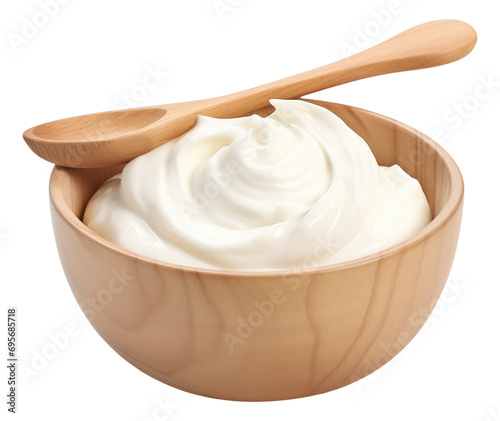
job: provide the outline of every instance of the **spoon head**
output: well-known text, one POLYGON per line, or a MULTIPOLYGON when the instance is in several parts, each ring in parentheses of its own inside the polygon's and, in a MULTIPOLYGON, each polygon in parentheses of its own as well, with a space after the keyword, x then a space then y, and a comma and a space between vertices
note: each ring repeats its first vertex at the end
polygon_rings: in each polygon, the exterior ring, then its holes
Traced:
POLYGON ((128 151, 126 138, 135 139, 138 143, 147 141, 148 137, 144 129, 156 123, 166 115, 167 109, 159 107, 138 108, 140 109, 121 110, 85 115, 59 120, 43 124, 29 129, 23 134, 23 138, 31 149, 39 156, 58 165, 84 168, 106 166, 110 165, 110 153, 114 153, 111 164, 123 163, 137 155, 137 149, 128 151))

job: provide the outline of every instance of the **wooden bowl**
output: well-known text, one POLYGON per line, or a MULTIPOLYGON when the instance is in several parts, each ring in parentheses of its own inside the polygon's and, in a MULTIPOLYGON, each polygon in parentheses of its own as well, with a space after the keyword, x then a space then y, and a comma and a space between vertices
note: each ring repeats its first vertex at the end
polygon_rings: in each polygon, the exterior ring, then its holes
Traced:
MULTIPOLYGON (((86 227, 81 220, 87 202, 103 181, 120 171, 122 166, 99 169, 73 169, 55 166, 50 181, 51 207, 54 231, 62 264, 74 295, 95 329, 118 354, 142 371, 167 384, 186 391, 216 398, 251 401, 288 399, 323 393, 349 384, 371 373, 395 356, 415 335, 423 325, 422 313, 430 314, 447 280, 458 240, 463 200, 463 181, 457 165, 439 145, 421 133, 392 119, 353 107, 325 102, 311 101, 334 112, 368 142, 380 165, 398 164, 420 182, 432 209, 433 221, 411 239, 381 252, 349 262, 311 269, 312 257, 296 264, 303 270, 268 272, 250 272, 203 270, 159 262, 123 249, 103 239, 86 227)), ((258 111, 262 116, 273 112, 272 106, 258 111)))

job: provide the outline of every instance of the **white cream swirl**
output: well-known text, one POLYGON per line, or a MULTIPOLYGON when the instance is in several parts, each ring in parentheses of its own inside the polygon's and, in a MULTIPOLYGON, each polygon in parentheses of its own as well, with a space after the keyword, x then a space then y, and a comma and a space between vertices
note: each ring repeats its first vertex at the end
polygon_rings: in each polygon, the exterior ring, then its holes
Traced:
POLYGON ((339 118, 325 108, 300 100, 271 100, 276 112, 264 119, 256 115, 232 119, 218 119, 200 116, 192 129, 183 135, 128 163, 121 174, 105 182, 90 200, 84 216, 84 224, 106 239, 136 253, 160 260, 190 267, 247 270, 295 269, 329 264, 361 257, 387 248, 412 236, 431 220, 429 206, 418 181, 407 175, 399 166, 379 167, 368 145, 339 118))

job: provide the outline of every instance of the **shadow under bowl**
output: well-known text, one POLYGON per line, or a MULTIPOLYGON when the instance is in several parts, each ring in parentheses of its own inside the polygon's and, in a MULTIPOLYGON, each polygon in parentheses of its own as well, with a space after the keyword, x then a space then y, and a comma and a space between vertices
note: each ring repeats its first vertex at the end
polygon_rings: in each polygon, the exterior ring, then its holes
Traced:
MULTIPOLYGON (((439 145, 418 131, 387 117, 353 107, 320 101, 311 101, 332 111, 340 117, 369 144, 380 165, 398 164, 420 182, 431 207, 433 220, 411 239, 378 253, 345 263, 296 271, 250 272, 206 270, 177 266, 137 255, 103 239, 86 227, 81 221, 87 202, 100 185, 111 176, 121 171, 123 166, 93 169, 54 168, 50 181, 51 213, 59 254, 67 279, 80 306, 98 333, 123 358, 147 374, 171 386, 197 394, 224 399, 254 401, 296 398, 327 392, 361 379, 389 361, 414 337, 432 311, 447 280, 457 246, 463 203, 463 181, 457 165, 439 145)), ((267 116, 275 109, 267 107, 256 113, 267 116)))

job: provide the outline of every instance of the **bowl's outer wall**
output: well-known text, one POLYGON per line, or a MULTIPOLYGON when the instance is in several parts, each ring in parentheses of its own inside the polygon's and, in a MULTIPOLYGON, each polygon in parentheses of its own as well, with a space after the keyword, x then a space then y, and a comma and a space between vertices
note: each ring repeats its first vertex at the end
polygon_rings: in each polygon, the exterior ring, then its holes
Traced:
MULTIPOLYGON (((122 167, 78 171, 56 166, 51 179, 51 206, 54 231, 62 264, 74 295, 91 323, 108 344, 128 361, 146 373, 170 385, 202 395, 234 400, 272 400, 294 398, 330 391, 362 378, 386 363, 414 337, 433 309, 448 277, 457 244, 462 210, 463 185, 459 171, 449 156, 416 131, 384 117, 347 106, 318 102, 334 111, 367 140, 380 163, 388 166, 396 162, 421 182, 435 215, 434 227, 417 239, 356 264, 278 274, 227 273, 187 270, 139 258, 100 239, 79 221, 88 200, 99 184, 122 167)), ((297 266, 305 268, 312 262, 306 259, 297 266)))

